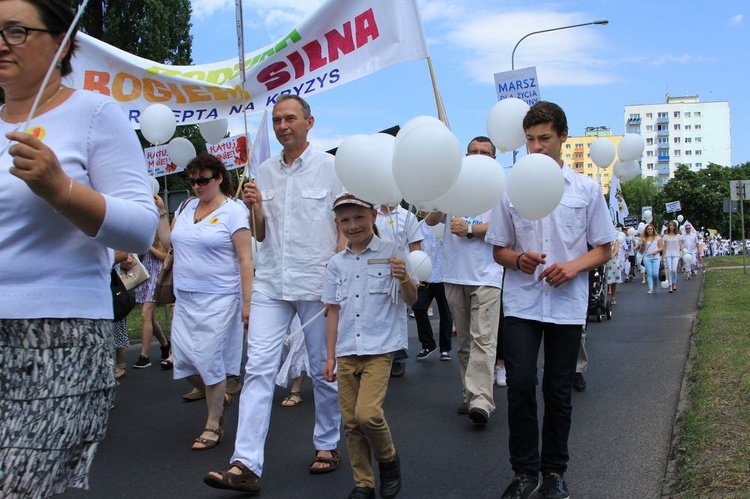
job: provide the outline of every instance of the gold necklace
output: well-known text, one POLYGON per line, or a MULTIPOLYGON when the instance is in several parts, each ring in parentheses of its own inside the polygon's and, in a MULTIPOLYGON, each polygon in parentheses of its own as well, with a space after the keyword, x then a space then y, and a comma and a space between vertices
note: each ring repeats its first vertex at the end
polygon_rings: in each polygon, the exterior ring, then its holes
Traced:
MULTIPOLYGON (((37 112, 41 108, 49 103, 54 99, 62 92, 64 86, 62 83, 57 90, 53 95, 48 98, 42 103, 37 106, 37 112)), ((12 121, 12 117, 21 116, 20 114, 14 115, 7 112, 7 107, 4 103, 2 110, 0 110, 0 117, 2 117, 2 114, 5 114, 5 118, 12 121)))

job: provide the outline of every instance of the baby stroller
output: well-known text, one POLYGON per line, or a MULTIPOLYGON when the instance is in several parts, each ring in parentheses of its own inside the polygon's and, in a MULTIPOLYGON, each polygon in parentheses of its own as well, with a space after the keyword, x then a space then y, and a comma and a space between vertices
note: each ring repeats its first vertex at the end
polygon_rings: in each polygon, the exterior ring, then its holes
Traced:
POLYGON ((610 321, 612 318, 612 307, 609 296, 607 292, 607 287, 604 273, 606 268, 602 266, 589 272, 589 293, 588 316, 595 315, 597 322, 602 322, 605 316, 610 321))

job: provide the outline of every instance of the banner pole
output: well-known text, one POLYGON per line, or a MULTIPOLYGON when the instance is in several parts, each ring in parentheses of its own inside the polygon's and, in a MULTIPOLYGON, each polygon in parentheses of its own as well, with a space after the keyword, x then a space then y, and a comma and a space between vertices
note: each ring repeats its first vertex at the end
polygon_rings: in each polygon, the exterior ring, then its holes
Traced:
POLYGON ((432 64, 431 57, 426 57, 428 65, 429 71, 437 108, 438 118, 449 128, 450 128, 441 97, 439 91, 437 84, 433 66, 432 64))

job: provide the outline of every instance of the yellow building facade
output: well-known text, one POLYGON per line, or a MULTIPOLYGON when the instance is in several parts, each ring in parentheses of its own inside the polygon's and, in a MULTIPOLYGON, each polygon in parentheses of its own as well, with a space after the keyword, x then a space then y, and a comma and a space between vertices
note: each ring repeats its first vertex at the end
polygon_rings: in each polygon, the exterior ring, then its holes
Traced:
POLYGON ((603 137, 611 141, 616 149, 623 135, 613 135, 609 127, 600 126, 598 127, 586 127, 584 136, 568 136, 567 141, 563 144, 562 153, 563 160, 574 170, 591 178, 600 182, 603 192, 608 192, 612 177, 614 164, 618 158, 605 168, 598 168, 593 162, 590 156, 590 145, 598 138, 603 137))

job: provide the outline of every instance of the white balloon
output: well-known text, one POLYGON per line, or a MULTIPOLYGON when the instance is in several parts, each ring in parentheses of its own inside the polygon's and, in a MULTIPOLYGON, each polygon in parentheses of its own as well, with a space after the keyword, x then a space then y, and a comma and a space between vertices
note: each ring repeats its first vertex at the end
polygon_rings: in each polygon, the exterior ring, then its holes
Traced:
POLYGON ((687 253, 683 255, 683 262, 688 265, 692 265, 693 264, 695 260, 693 255, 691 253, 687 253))
POLYGON ((631 227, 630 227, 627 232, 627 235, 630 237, 634 237, 638 232, 635 228, 631 227))
POLYGON ((190 161, 196 157, 196 151, 194 145, 187 139, 183 137, 176 137, 171 140, 167 146, 167 152, 171 161, 181 168, 185 168, 190 161))
POLYGON ((515 98, 507 98, 500 101, 493 106, 490 111, 487 118, 487 126, 488 136, 501 153, 519 148, 526 140, 525 133, 522 123, 525 116, 529 109, 529 105, 525 101, 515 98))
POLYGON ((158 181, 154 177, 150 177, 150 178, 152 189, 153 194, 158 194, 160 190, 160 185, 158 181))
POLYGON ((645 141, 641 135, 632 133, 626 133, 620 141, 617 148, 617 153, 620 160, 624 163, 635 160, 641 156, 645 147, 645 141))
POLYGON ((621 232, 620 231, 617 235, 617 239, 620 244, 624 244, 626 240, 626 236, 625 233, 621 232))
POLYGON ((347 191, 362 199, 375 204, 397 204, 401 201, 402 196, 394 180, 392 167, 393 149, 393 140, 391 136, 386 137, 358 134, 349 137, 342 142, 338 148, 335 158, 335 167, 338 176, 347 191))
POLYGON ((155 145, 167 143, 173 135, 176 129, 176 119, 171 109, 163 104, 151 104, 143 110, 139 119, 141 132, 146 140, 155 145))
POLYGON ((590 155, 593 162, 600 168, 604 169, 611 165, 615 157, 615 146, 610 140, 600 137, 593 141, 590 146, 590 155))
POLYGON ((647 218, 652 218, 653 215, 651 210, 645 210, 643 213, 644 220, 647 218))
POLYGON ((528 154, 516 162, 510 173, 507 190, 509 198, 514 208, 525 218, 531 220, 538 220, 552 212, 561 200, 564 187, 564 180, 561 168, 551 157, 541 154, 528 154))
POLYGON ((437 118, 430 116, 426 115, 422 115, 413 118, 408 121, 402 126, 400 127, 399 131, 396 136, 397 140, 401 138, 409 131, 416 128, 427 125, 436 125, 445 126, 445 124, 437 118))
POLYGON ((669 282, 665 280, 666 281, 661 281, 660 284, 663 289, 665 289, 669 287, 669 282))
POLYGON ((682 215, 678 215, 677 217, 677 221, 680 223, 682 223, 684 220, 684 216, 682 215))
POLYGON ((228 120, 224 118, 211 121, 199 123, 199 131, 206 142, 210 144, 216 144, 226 137, 228 129, 228 120))
POLYGON ((613 174, 622 182, 627 182, 634 179, 640 172, 640 166, 637 161, 632 161, 625 163, 618 161, 615 165, 613 169, 613 174))
POLYGON ((643 234, 644 230, 645 232, 646 223, 642 222, 638 225, 637 231, 639 234, 643 234))
POLYGON ((432 263, 428 254, 421 250, 417 250, 409 253, 406 258, 406 263, 409 274, 411 276, 419 281, 428 281, 432 273, 432 263))
POLYGON ((461 170, 457 179, 447 192, 434 200, 434 204, 443 212, 459 216, 475 216, 489 211, 503 196, 506 186, 505 174, 502 165, 490 157, 483 155, 471 155, 463 157, 461 170))
POLYGON ((443 125, 431 124, 409 130, 396 144, 393 156, 393 176, 399 189, 405 198, 417 203, 433 200, 442 195, 451 187, 458 177, 461 169, 462 151, 458 140, 448 128, 443 125))

